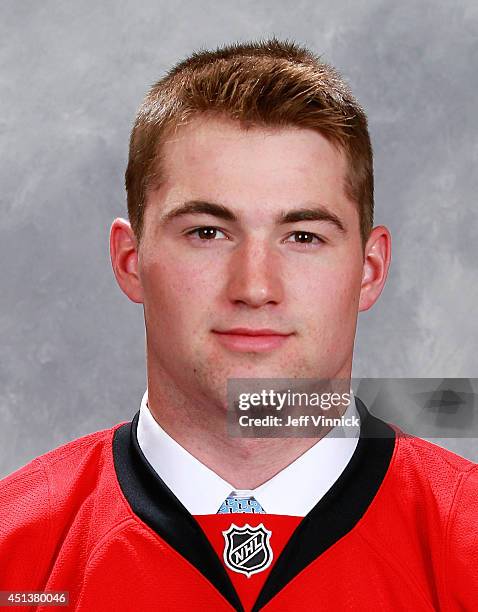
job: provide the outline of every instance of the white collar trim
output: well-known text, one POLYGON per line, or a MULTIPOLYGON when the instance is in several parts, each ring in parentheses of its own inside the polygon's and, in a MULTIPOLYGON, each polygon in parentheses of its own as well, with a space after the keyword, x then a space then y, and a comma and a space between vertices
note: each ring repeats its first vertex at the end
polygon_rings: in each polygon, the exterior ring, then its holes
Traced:
MULTIPOLYGON (((254 496, 268 514, 274 514, 294 516, 305 516, 318 502, 337 480, 349 462, 357 446, 359 437, 359 427, 349 429, 346 437, 331 437, 331 432, 268 481, 253 490, 245 491, 244 494, 254 496)), ((192 455, 161 428, 152 415, 147 404, 147 390, 142 397, 137 432, 138 443, 144 455, 154 470, 192 515, 216 514, 223 501, 235 490, 233 486, 222 478, 192 455)), ((353 400, 346 410, 345 417, 359 416, 353 400)))

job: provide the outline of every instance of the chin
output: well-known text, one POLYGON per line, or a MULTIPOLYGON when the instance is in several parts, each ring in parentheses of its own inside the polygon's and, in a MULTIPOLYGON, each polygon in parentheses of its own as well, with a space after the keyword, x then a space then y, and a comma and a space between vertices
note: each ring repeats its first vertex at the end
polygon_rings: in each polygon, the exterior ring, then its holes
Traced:
POLYGON ((252 365, 249 367, 245 366, 245 367, 231 369, 226 378, 226 385, 228 380, 233 379, 277 379, 300 378, 301 376, 296 375, 293 370, 276 367, 261 365, 252 365))

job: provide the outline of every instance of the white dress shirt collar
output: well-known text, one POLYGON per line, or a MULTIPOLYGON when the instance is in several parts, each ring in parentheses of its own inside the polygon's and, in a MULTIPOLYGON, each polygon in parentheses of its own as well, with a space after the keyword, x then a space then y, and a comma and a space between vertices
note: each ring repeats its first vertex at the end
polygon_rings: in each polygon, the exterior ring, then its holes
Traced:
MULTIPOLYGON (((330 432, 317 443, 273 477, 255 489, 245 491, 244 495, 254 496, 267 513, 294 516, 305 516, 318 502, 337 480, 349 462, 358 444, 359 427, 347 429, 346 437, 338 437, 330 432)), ((152 415, 147 404, 147 390, 142 399, 137 430, 138 443, 144 455, 152 467, 169 488, 192 515, 216 514, 223 501, 236 489, 193 456, 160 427, 152 415)), ((354 399, 348 407, 344 416, 359 418, 354 399)))

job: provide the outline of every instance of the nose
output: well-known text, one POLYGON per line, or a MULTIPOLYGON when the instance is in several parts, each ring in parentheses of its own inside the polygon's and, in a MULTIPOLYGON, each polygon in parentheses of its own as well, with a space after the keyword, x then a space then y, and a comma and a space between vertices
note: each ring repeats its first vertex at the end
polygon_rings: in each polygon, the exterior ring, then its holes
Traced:
POLYGON ((228 277, 227 294, 230 301, 237 304, 242 303, 254 308, 258 308, 268 304, 278 304, 283 300, 284 290, 281 278, 281 265, 279 253, 275 252, 271 246, 267 244, 265 240, 255 239, 248 239, 236 248, 231 257, 228 277))

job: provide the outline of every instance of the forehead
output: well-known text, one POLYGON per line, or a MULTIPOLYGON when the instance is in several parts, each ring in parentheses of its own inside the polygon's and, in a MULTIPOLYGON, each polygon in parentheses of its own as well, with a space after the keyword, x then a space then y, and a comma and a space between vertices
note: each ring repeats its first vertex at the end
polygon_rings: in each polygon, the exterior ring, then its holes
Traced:
POLYGON ((161 173, 163 203, 167 210, 184 198, 212 199, 232 208, 250 210, 252 202, 256 219, 261 210, 265 215, 270 209, 287 208, 313 202, 317 202, 338 210, 348 206, 344 188, 347 165, 344 153, 315 130, 293 127, 252 127, 246 130, 236 121, 226 118, 200 116, 183 125, 163 143, 161 154, 161 173))

